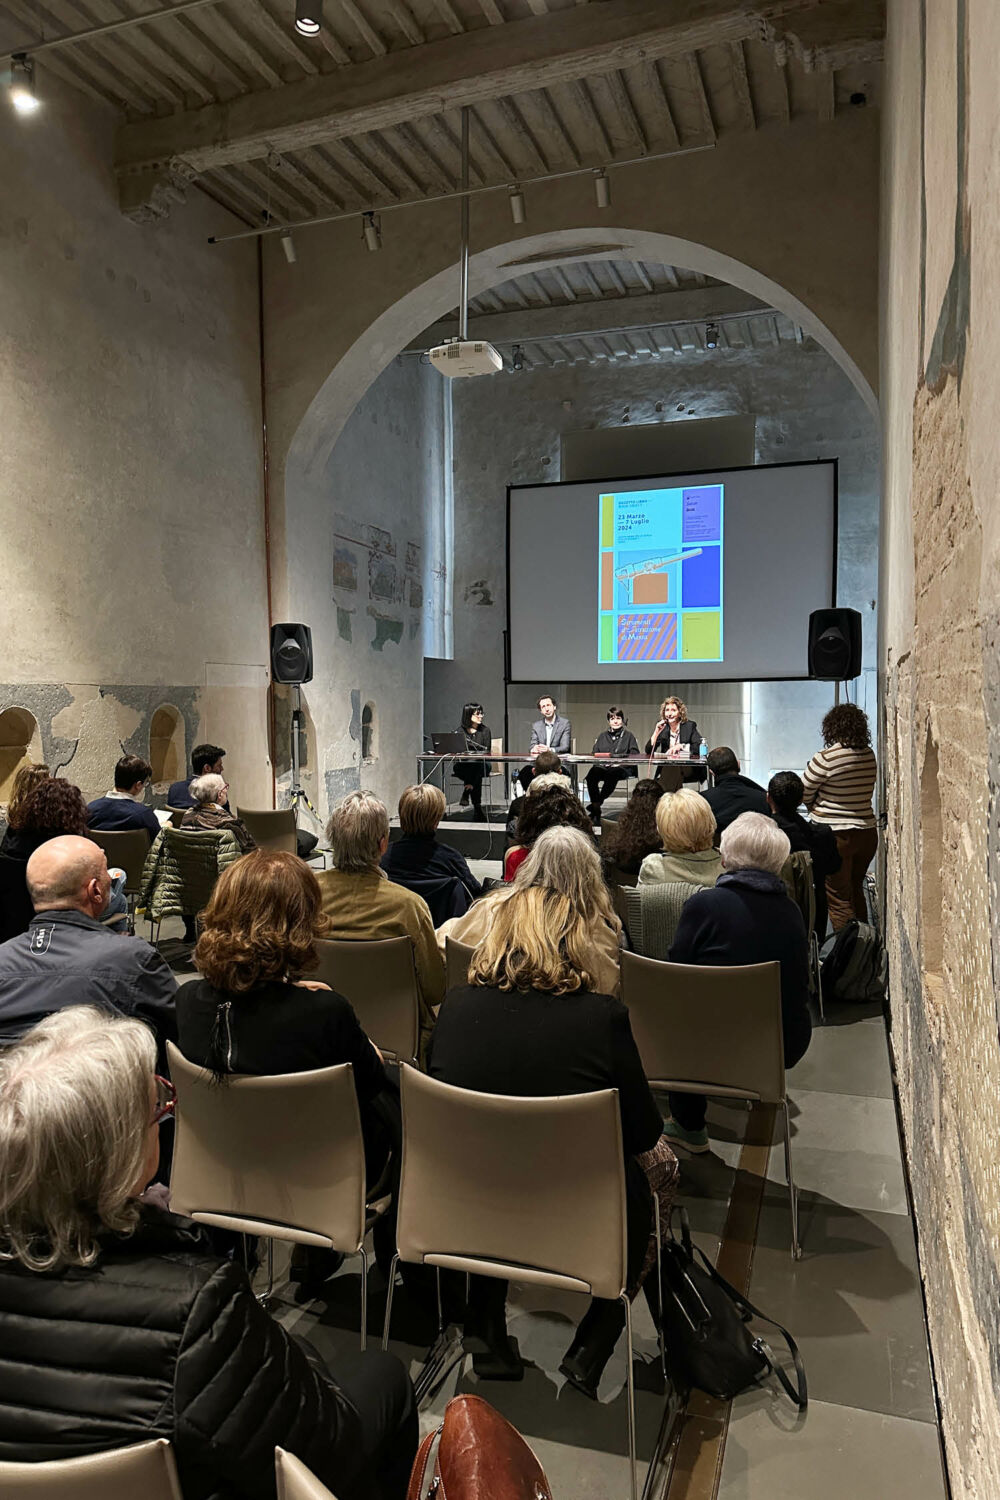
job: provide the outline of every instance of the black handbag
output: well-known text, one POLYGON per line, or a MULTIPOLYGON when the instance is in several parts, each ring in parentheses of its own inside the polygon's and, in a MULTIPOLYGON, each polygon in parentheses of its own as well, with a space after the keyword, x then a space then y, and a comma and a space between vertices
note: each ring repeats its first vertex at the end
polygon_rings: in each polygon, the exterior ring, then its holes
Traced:
POLYGON ((761 1383, 773 1373, 796 1406, 803 1411, 808 1402, 806 1375, 796 1344, 788 1331, 758 1310, 721 1275, 699 1248, 692 1245, 686 1211, 679 1209, 680 1239, 673 1235, 662 1245, 662 1325, 666 1364, 674 1386, 685 1390, 694 1387, 725 1401, 761 1383), (747 1327, 754 1317, 776 1329, 786 1341, 794 1367, 796 1384, 792 1383, 765 1341, 747 1327))

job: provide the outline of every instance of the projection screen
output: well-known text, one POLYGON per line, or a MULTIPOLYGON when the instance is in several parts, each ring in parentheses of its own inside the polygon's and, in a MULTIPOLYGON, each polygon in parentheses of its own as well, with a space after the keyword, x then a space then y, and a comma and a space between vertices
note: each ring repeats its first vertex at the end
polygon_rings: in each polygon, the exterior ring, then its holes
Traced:
POLYGON ((508 615, 510 680, 572 682, 643 680, 753 680, 806 678, 808 615, 836 603, 837 460, 625 479, 508 487, 508 615))

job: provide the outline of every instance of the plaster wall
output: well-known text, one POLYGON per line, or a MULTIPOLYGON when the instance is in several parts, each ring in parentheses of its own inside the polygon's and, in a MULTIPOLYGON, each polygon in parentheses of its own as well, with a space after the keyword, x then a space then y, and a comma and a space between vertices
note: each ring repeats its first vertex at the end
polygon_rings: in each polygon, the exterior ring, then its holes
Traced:
POLYGON ((991 0, 890 0, 887 125, 884 144, 883 363, 885 446, 883 579, 887 900, 894 1045, 952 1492, 980 1498, 1000 1494, 1000 1171, 995 1147, 1000 1126, 1000 1057, 996 989, 1000 936, 998 788, 1000 784, 1000 505, 1000 442, 996 419, 1000 390, 994 350, 1000 329, 1000 109, 995 84, 995 60, 1000 50, 1000 12, 991 0))
MULTIPOLYGON (((455 525, 454 586, 455 659, 427 664, 425 726, 430 731, 453 726, 463 700, 483 701, 493 733, 502 733, 505 604, 506 485, 558 480, 562 434, 589 429, 646 430, 646 423, 688 422, 725 416, 749 416, 756 421, 756 463, 838 457, 840 489, 838 568, 838 602, 861 610, 865 621, 865 662, 872 677, 876 658, 874 601, 877 595, 879 436, 876 422, 846 375, 820 346, 809 338, 764 349, 682 353, 657 362, 607 365, 570 364, 453 383, 455 525)), ((680 684, 676 687, 711 743, 730 743, 747 761, 750 774, 766 779, 775 768, 801 767, 818 746, 818 722, 833 698, 830 684, 800 683, 680 684)), ((536 698, 541 690, 554 690, 572 719, 579 746, 587 749, 604 725, 608 691, 540 682, 514 685, 510 691, 510 744, 526 746, 536 698)), ((618 688, 641 742, 645 740, 667 683, 618 688)), ((762 606, 774 581, 761 579, 762 606)))
POLYGON ((186 753, 200 737, 225 744, 233 789, 246 804, 270 806, 271 786, 266 740, 267 622, 262 515, 256 265, 253 247, 209 248, 207 236, 235 227, 232 218, 196 192, 185 215, 140 227, 121 217, 112 171, 114 116, 48 78, 44 108, 28 120, 0 111, 0 281, 4 313, 0 339, 0 411, 3 415, 4 461, 0 469, 0 637, 4 642, 0 709, 20 703, 35 716, 44 753, 90 797, 105 789, 122 747, 148 754, 152 715, 161 704, 173 704, 183 724, 186 753))

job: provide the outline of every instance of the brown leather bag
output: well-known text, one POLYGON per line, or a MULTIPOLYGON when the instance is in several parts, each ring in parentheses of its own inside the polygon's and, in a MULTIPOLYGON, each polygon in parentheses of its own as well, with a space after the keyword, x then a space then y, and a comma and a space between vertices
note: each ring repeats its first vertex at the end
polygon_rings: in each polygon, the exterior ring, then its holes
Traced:
POLYGON ((442 1424, 422 1440, 411 1475, 407 1500, 552 1500, 552 1494, 542 1468, 524 1438, 491 1406, 479 1396, 462 1395, 448 1401, 442 1424))

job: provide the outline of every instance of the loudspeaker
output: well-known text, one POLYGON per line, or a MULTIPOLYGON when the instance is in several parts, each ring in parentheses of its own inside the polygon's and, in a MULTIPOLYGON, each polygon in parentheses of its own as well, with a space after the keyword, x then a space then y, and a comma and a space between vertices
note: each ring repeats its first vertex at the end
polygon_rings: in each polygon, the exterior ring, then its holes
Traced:
POLYGON ((309 626, 299 623, 273 624, 270 633, 272 681, 285 684, 298 685, 311 681, 313 674, 313 656, 311 630, 309 626))
POLYGON ((862 667, 862 616, 857 610, 832 608, 811 612, 809 624, 808 663, 810 677, 821 680, 842 681, 859 677, 862 667))

